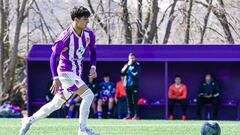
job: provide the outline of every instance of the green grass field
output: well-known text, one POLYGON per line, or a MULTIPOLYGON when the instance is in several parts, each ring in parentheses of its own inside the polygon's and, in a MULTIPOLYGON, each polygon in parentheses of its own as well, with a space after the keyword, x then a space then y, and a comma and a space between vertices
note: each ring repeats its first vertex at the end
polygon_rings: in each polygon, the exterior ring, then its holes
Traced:
MULTIPOLYGON (((176 121, 154 120, 141 120, 137 121, 121 120, 101 120, 91 119, 89 121, 89 125, 93 130, 98 132, 102 135, 200 135, 200 129, 203 121, 176 121)), ((27 135, 77 135, 78 123, 78 119, 43 119, 33 125, 27 135)), ((18 135, 18 131, 20 127, 20 119, 0 119, 0 135, 18 135)), ((220 121, 219 123, 221 127, 222 131, 222 135, 240 135, 240 122, 236 121, 220 121)))

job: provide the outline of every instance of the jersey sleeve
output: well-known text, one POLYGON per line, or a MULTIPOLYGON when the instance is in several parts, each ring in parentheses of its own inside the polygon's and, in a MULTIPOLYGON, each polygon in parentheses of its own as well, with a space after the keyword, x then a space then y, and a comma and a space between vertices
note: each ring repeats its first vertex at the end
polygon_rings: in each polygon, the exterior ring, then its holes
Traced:
POLYGON ((52 47, 52 53, 50 59, 50 67, 52 75, 53 78, 58 76, 57 71, 57 59, 60 55, 62 51, 65 46, 63 42, 62 41, 62 40, 57 39, 52 47))
POLYGON ((95 43, 96 43, 95 39, 95 35, 92 31, 90 34, 91 39, 90 37, 90 45, 89 43, 90 49, 90 60, 91 66, 97 67, 96 66, 96 47, 95 43))
POLYGON ((168 95, 170 99, 174 99, 175 97, 172 86, 169 87, 168 95))
POLYGON ((115 94, 115 84, 114 83, 110 84, 112 85, 112 89, 111 92, 112 98, 115 94))
POLYGON ((117 83, 116 87, 115 96, 113 97, 118 98, 119 94, 118 95, 119 91, 119 83, 117 83))
POLYGON ((213 93, 214 98, 215 97, 219 97, 220 95, 220 90, 221 88, 219 82, 215 81, 215 89, 213 93))
POLYGON ((58 40, 56 41, 55 41, 54 45, 52 47, 52 51, 56 54, 60 55, 62 51, 66 46, 64 42, 62 40, 58 40))
POLYGON ((57 69, 57 58, 60 56, 54 52, 52 52, 50 59, 50 67, 52 75, 53 78, 58 76, 57 69))

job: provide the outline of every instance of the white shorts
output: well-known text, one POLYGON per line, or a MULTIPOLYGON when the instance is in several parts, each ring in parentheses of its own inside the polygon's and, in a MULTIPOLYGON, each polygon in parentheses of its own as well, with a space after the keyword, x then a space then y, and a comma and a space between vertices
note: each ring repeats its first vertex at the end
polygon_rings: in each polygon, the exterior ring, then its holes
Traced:
POLYGON ((85 85, 85 84, 81 78, 74 73, 72 72, 60 72, 58 76, 59 76, 59 79, 62 84, 62 89, 57 92, 63 94, 64 94, 65 98, 67 98, 67 99, 71 96, 74 91, 78 90, 81 86, 85 85))

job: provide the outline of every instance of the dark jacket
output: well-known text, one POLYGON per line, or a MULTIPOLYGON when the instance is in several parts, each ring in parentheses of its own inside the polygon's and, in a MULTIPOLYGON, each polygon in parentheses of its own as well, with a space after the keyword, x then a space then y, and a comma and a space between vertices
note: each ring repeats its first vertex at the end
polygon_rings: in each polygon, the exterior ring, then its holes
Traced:
POLYGON ((140 68, 140 63, 138 62, 134 62, 133 64, 129 65, 125 64, 125 65, 122 70, 122 73, 126 75, 126 84, 127 88, 129 86, 137 86, 138 88, 139 84, 139 80, 140 68))
POLYGON ((218 82, 216 81, 211 81, 210 83, 206 83, 205 81, 201 83, 199 90, 199 97, 202 97, 212 95, 214 97, 219 97, 220 95, 220 86, 218 82))

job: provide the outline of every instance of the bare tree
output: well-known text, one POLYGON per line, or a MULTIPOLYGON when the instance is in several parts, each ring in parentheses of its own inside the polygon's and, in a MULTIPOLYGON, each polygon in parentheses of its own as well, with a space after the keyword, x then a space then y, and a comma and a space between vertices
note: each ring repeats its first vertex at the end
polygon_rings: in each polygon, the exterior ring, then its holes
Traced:
POLYGON ((219 5, 219 7, 215 9, 214 7, 213 13, 217 16, 217 17, 221 24, 225 33, 227 41, 229 42, 227 43, 231 43, 234 44, 234 40, 231 33, 228 20, 227 21, 226 13, 224 5, 223 0, 217 0, 217 1, 219 5))
MULTIPOLYGON (((212 8, 211 8, 214 15, 216 16, 220 23, 222 27, 225 34, 225 38, 228 42, 229 43, 233 44, 235 43, 233 38, 231 32, 228 20, 227 21, 226 12, 224 6, 224 4, 222 0, 218 0, 217 3, 218 1, 219 6, 215 7, 216 6, 212 6, 212 8)), ((200 1, 194 1, 199 4, 200 4, 205 7, 208 8, 208 5, 200 1)))
POLYGON ((207 13, 204 18, 204 24, 203 28, 201 32, 201 36, 200 43, 201 45, 204 41, 204 37, 206 30, 209 19, 210 14, 212 10, 212 0, 207 0, 208 2, 207 13))
POLYGON ((142 43, 143 37, 144 36, 143 33, 143 27, 142 12, 142 0, 138 0, 138 11, 137 26, 137 38, 136 43, 142 43))
POLYGON ((3 70, 4 65, 3 67, 4 60, 3 55, 4 57, 4 47, 3 38, 4 34, 3 36, 4 32, 4 19, 3 15, 4 16, 3 1, 4 0, 0 0, 0 97, 2 97, 3 93, 3 72, 4 68, 3 70))
MULTIPOLYGON (((97 14, 95 9, 93 8, 91 0, 87 0, 89 8, 90 8, 90 10, 94 17, 94 19, 100 26, 104 31, 107 35, 108 34, 108 38, 109 43, 113 42, 112 41, 110 33, 109 35, 108 33, 109 31, 107 25, 107 24, 102 21, 103 19, 97 14)), ((100 6, 102 7, 102 0, 100 0, 99 5, 100 6)))
POLYGON ((9 7, 9 0, 4 0, 3 3, 3 20, 4 18, 3 25, 4 25, 3 28, 4 28, 3 31, 4 32, 3 37, 4 35, 3 39, 4 49, 4 53, 3 57, 4 61, 9 58, 9 49, 10 45, 9 32, 9 28, 10 22, 8 17, 9 17, 10 8, 9 7))
POLYGON ((5 70, 6 74, 5 75, 3 93, 6 95, 2 95, 2 98, 6 99, 9 98, 10 94, 11 92, 12 94, 13 84, 14 86, 15 74, 16 64, 18 60, 18 48, 20 35, 22 24, 24 20, 27 16, 28 11, 32 5, 33 1, 34 0, 22 0, 22 2, 19 1, 21 0, 18 0, 17 3, 16 14, 17 12, 16 20, 16 24, 14 38, 13 45, 10 52, 10 57, 9 59, 10 61, 6 71, 5 70))
POLYGON ((147 35, 145 39, 145 43, 151 43, 153 42, 153 38, 155 37, 157 30, 157 18, 159 10, 158 4, 158 0, 152 0, 152 6, 150 20, 149 31, 148 29, 147 35))
POLYGON ((169 43, 168 42, 170 35, 173 21, 175 17, 174 18, 174 13, 175 7, 177 3, 178 0, 174 0, 172 6, 169 16, 169 18, 166 29, 165 35, 163 40, 163 44, 169 43))
MULTIPOLYGON (((38 5, 37 1, 33 0, 35 1, 33 1, 36 8, 33 8, 35 11, 40 17, 40 22, 42 25, 43 27, 44 25, 49 35, 52 42, 54 42, 54 37, 56 37, 57 36, 53 31, 51 27, 50 28, 46 21, 38 5), (53 33, 53 36, 52 34, 53 33)), ((43 33, 45 32, 43 31, 42 31, 43 33)))
POLYGON ((193 0, 189 0, 185 1, 188 2, 188 7, 187 16, 186 27, 185 34, 184 43, 189 44, 190 34, 191 18, 192 14, 193 0))
POLYGON ((121 3, 123 10, 122 9, 123 13, 123 17, 122 15, 123 24, 125 32, 124 34, 125 42, 126 43, 132 43, 132 28, 130 23, 129 14, 128 10, 127 3, 128 0, 122 0, 121 2, 123 3, 121 3))

